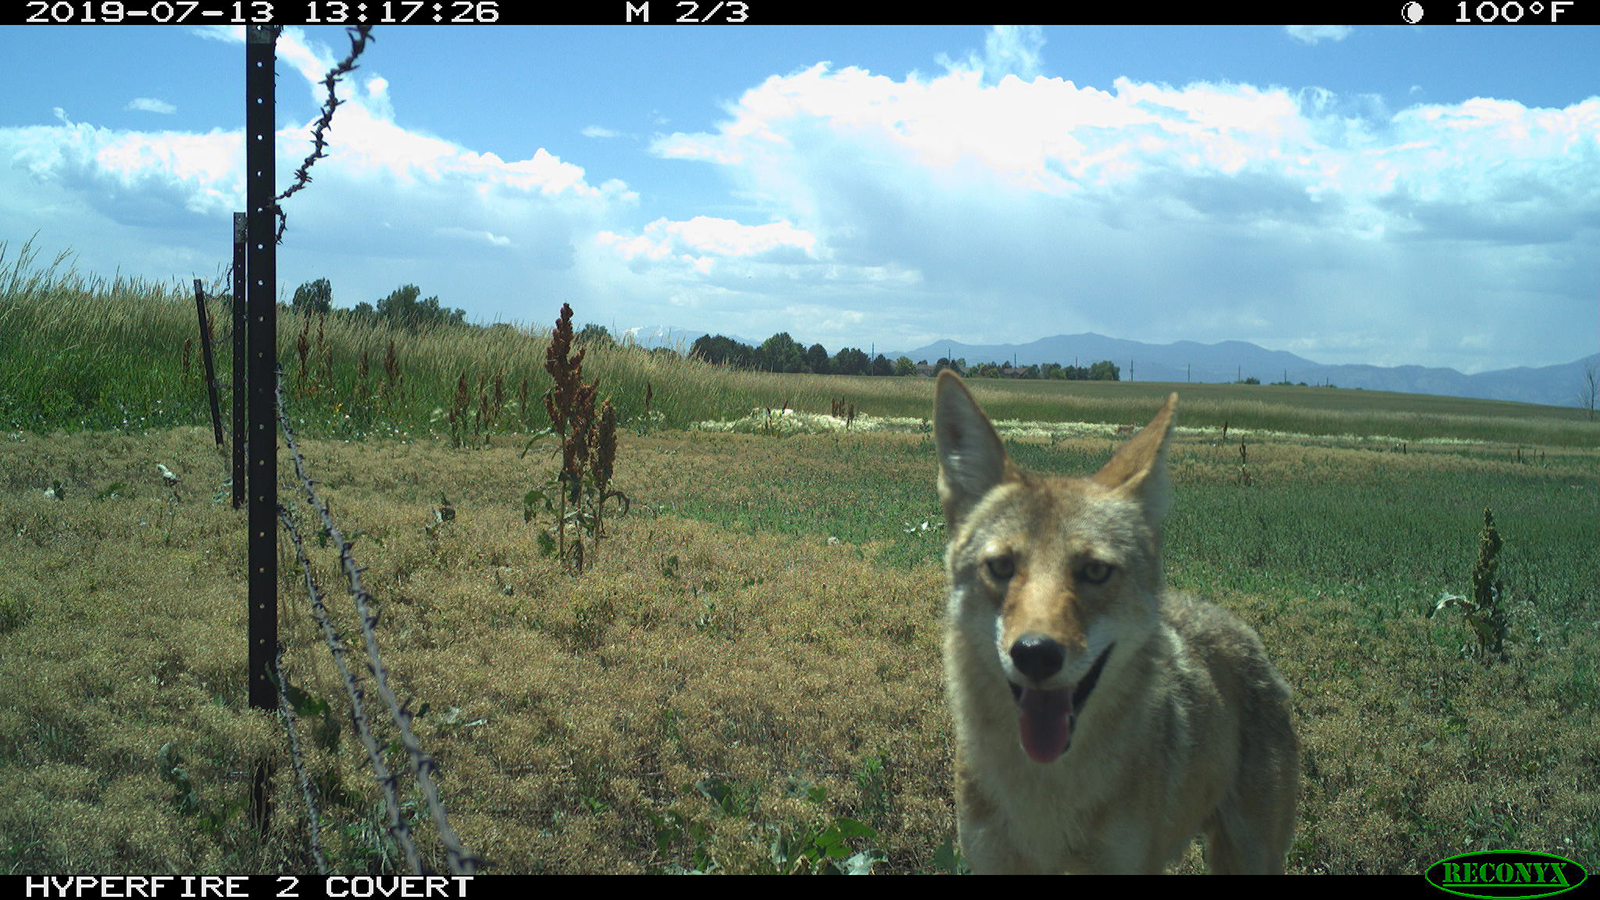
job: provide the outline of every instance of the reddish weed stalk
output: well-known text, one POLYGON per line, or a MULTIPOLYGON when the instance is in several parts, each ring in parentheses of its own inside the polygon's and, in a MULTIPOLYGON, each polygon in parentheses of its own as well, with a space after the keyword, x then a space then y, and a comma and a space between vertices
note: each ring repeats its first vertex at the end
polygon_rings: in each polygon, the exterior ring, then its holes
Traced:
POLYGON ((624 515, 630 503, 624 494, 609 489, 615 458, 615 414, 609 399, 603 403, 597 417, 595 406, 599 380, 585 384, 582 379, 582 362, 587 349, 581 348, 572 354, 572 309, 564 303, 551 337, 545 367, 554 382, 544 399, 551 426, 530 440, 529 444, 550 433, 561 437, 562 465, 560 471, 541 489, 530 490, 524 497, 524 519, 531 523, 537 501, 556 518, 555 539, 542 531, 540 541, 545 550, 554 550, 562 560, 572 558, 576 571, 581 572, 585 564, 585 544, 580 536, 568 546, 567 533, 570 525, 589 535, 588 555, 592 561, 603 533, 603 505, 609 499, 620 499, 624 515))

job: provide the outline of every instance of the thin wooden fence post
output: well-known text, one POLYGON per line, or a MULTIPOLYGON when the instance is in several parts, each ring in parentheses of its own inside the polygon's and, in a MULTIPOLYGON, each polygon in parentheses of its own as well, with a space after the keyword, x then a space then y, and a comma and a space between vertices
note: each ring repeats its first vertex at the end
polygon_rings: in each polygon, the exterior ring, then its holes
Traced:
POLYGON ((224 435, 221 419, 219 398, 209 320, 205 302, 205 297, 201 280, 197 278, 194 283, 203 359, 206 377, 215 442, 220 452, 224 450, 224 435))

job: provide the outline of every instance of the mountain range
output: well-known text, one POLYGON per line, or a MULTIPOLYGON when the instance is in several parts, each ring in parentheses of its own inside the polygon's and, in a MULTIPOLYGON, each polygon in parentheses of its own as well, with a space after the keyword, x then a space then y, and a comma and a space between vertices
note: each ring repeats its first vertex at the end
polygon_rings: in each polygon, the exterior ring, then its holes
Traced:
MULTIPOLYGON (((1190 341, 1153 344, 1088 333, 1048 337, 1025 344, 975 345, 953 340, 938 341, 910 350, 877 350, 891 360, 904 355, 915 361, 949 358, 964 359, 970 365, 984 362, 1011 363, 1022 366, 1050 363, 1087 365, 1107 359, 1119 366, 1124 381, 1197 382, 1228 382, 1253 377, 1264 383, 1286 380, 1346 388, 1478 398, 1560 406, 1578 406, 1587 367, 1600 367, 1600 353, 1567 363, 1540 367, 1520 367, 1468 374, 1449 368, 1415 366, 1325 365, 1285 351, 1272 351, 1242 340, 1207 344, 1190 341)), ((703 333, 673 328, 647 327, 629 330, 641 345, 687 347, 703 333)), ((762 343, 730 335, 734 339, 755 347, 762 343)))

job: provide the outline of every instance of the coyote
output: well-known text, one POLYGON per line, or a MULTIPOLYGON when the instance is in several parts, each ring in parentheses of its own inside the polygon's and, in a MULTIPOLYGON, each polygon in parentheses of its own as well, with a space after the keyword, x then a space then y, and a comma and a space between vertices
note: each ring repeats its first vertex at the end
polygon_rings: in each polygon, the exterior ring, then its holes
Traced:
POLYGON ((1207 863, 1214 873, 1281 873, 1292 835, 1299 783, 1299 746, 1290 718, 1290 692, 1251 627, 1216 605, 1163 590, 1159 526, 1170 501, 1165 458, 1178 395, 1172 393, 1156 417, 1091 478, 1048 478, 1023 472, 1009 459, 996 432, 959 377, 945 370, 936 381, 935 434, 940 467, 938 485, 949 537, 946 559, 949 590, 944 661, 957 743, 955 780, 960 845, 973 872, 1159 873, 1181 856, 1197 833, 1205 833, 1207 863))

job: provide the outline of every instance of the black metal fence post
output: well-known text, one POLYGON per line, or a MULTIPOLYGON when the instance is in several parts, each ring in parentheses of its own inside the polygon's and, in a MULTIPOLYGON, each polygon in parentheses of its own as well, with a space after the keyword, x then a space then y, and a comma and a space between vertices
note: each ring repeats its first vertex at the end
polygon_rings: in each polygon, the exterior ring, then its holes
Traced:
POLYGON ((232 410, 233 430, 232 501, 234 510, 246 505, 247 468, 246 461, 247 431, 246 417, 247 353, 246 340, 247 328, 246 301, 246 213, 236 212, 233 216, 233 267, 232 302, 233 332, 233 369, 232 410))
MULTIPOLYGON (((271 26, 246 26, 246 131, 247 247, 248 441, 248 604, 248 674, 250 707, 271 712, 277 709, 276 687, 270 675, 277 646, 277 563, 276 370, 275 245, 273 224, 275 204, 275 42, 278 30, 271 26)), ((263 832, 271 824, 267 786, 271 775, 264 763, 257 766, 252 793, 252 818, 263 832)))

